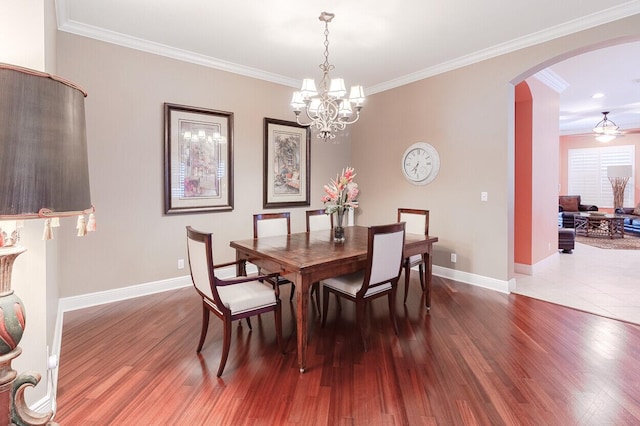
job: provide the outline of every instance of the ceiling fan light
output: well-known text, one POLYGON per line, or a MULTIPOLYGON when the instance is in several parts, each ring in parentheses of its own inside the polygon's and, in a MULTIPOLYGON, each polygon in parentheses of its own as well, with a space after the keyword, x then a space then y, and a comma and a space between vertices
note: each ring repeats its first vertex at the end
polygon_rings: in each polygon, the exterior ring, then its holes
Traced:
POLYGON ((597 138, 594 138, 600 142, 605 143, 607 143, 613 141, 616 137, 615 135, 607 134, 601 134, 595 137, 597 138))
POLYGON ((619 127, 613 121, 609 120, 607 116, 610 113, 607 111, 602 113, 604 117, 602 120, 596 124, 596 126, 592 129, 594 133, 598 134, 598 136, 595 138, 601 142, 609 142, 614 139, 619 132, 619 127))

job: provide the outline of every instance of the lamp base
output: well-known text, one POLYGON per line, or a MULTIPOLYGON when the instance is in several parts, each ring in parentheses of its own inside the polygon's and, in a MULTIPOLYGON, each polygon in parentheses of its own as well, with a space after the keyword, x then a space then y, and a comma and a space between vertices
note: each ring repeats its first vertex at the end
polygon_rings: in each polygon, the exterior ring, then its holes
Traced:
POLYGON ((18 375, 11 367, 12 360, 18 357, 22 352, 21 348, 17 346, 21 338, 25 322, 24 308, 20 299, 16 296, 11 288, 11 275, 13 263, 17 256, 27 250, 21 247, 1 247, 0 252, 0 392, 0 425, 4 425, 3 419, 6 419, 8 425, 46 425, 53 426, 57 424, 50 421, 55 414, 51 411, 44 413, 39 413, 30 409, 24 400, 24 392, 27 386, 36 386, 40 380, 40 374, 36 372, 30 372, 18 375))
POLYGON ((625 189, 629 179, 628 177, 608 177, 609 180, 612 186, 614 205, 614 210, 618 209, 623 207, 624 199, 624 195, 625 189))

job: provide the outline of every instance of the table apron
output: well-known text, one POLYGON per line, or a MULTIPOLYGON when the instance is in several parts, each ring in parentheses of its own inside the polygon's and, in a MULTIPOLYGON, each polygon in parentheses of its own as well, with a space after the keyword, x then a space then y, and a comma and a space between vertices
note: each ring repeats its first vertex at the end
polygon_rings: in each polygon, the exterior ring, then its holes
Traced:
POLYGON ((323 279, 334 277, 363 270, 366 266, 366 259, 358 260, 346 263, 342 263, 338 265, 324 264, 320 267, 313 266, 300 269, 291 267, 271 259, 256 256, 238 249, 236 249, 237 260, 243 260, 253 264, 261 268, 262 272, 276 273, 300 286, 300 290, 306 293, 309 289, 312 283, 317 282, 323 279), (301 275, 303 282, 298 282, 301 275))

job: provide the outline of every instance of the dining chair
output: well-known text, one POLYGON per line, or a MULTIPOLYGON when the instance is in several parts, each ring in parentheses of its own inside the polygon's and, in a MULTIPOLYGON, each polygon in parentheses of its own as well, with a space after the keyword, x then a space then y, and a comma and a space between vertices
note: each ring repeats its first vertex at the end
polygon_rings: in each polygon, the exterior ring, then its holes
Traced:
MULTIPOLYGON (((306 226, 307 232, 332 229, 333 227, 333 215, 327 215, 325 209, 306 210, 306 226)), ((311 296, 315 296, 315 300, 317 311, 321 313, 319 293, 319 282, 314 282, 311 289, 311 296)))
POLYGON ((327 215, 325 209, 315 209, 311 210, 306 210, 306 228, 308 232, 319 230, 325 230, 333 228, 333 215, 327 215))
POLYGON ((283 354, 281 305, 278 286, 272 287, 260 282, 261 279, 274 278, 278 274, 272 274, 260 276, 238 276, 226 279, 219 279, 215 273, 217 268, 236 265, 241 261, 230 262, 214 265, 213 254, 213 234, 195 230, 191 226, 187 226, 187 242, 188 258, 192 281, 197 293, 201 296, 203 309, 201 334, 197 349, 198 354, 203 347, 208 328, 210 312, 212 312, 223 321, 224 334, 222 355, 216 376, 221 376, 225 367, 229 352, 231 340, 231 325, 233 321, 246 318, 250 327, 249 317, 272 311, 274 312, 277 343, 283 354))
MULTIPOLYGON (((429 210, 414 209, 406 208, 398 208, 397 217, 397 221, 406 223, 405 232, 415 234, 428 235, 429 229, 429 210)), ((425 288, 424 275, 424 263, 422 255, 418 254, 405 258, 403 262, 405 283, 405 291, 403 303, 406 304, 410 279, 410 274, 411 268, 418 266, 420 283, 423 292, 425 288)))
MULTIPOLYGON (((281 212, 277 213, 269 213, 253 214, 253 238, 260 238, 274 236, 287 235, 291 233, 290 222, 290 212, 281 212)), ((265 280, 274 285, 280 285, 291 284, 292 288, 290 294, 290 300, 293 300, 295 289, 295 285, 290 281, 278 275, 274 278, 265 280)), ((258 273, 262 273, 260 269, 258 273)))
POLYGON ((397 284, 402 269, 405 232, 405 223, 394 223, 386 225, 373 226, 369 228, 368 234, 366 266, 364 270, 349 274, 323 280, 323 313, 322 326, 324 327, 326 323, 329 299, 329 294, 334 293, 337 298, 343 297, 356 303, 356 321, 359 326, 364 349, 367 352, 367 342, 365 326, 366 318, 366 307, 369 301, 387 295, 390 315, 394 330, 397 336, 398 330, 395 314, 395 299, 397 284))

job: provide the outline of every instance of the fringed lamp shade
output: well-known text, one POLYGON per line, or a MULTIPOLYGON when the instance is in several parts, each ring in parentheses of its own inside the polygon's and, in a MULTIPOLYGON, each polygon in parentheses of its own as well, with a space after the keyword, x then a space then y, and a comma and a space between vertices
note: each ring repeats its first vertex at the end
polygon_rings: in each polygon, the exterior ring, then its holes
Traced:
MULTIPOLYGON (((0 221, 35 218, 45 218, 45 239, 50 238, 51 218, 78 215, 84 224, 84 214, 92 212, 90 193, 84 106, 85 92, 73 84, 45 73, 0 63, 0 221)), ((26 321, 25 307, 11 288, 11 276, 13 261, 26 249, 16 246, 20 236, 16 230, 9 235, 0 227, 0 422, 23 425, 53 425, 54 412, 39 413, 29 409, 24 399, 24 387, 36 385, 40 379, 39 375, 28 373, 17 375, 11 368, 11 361, 21 354, 19 344, 26 321)))
POLYGON ((43 216, 41 212, 51 211, 50 217, 80 214, 91 207, 85 124, 84 101, 86 93, 73 84, 47 74, 0 63, 0 219, 16 219, 43 216))

